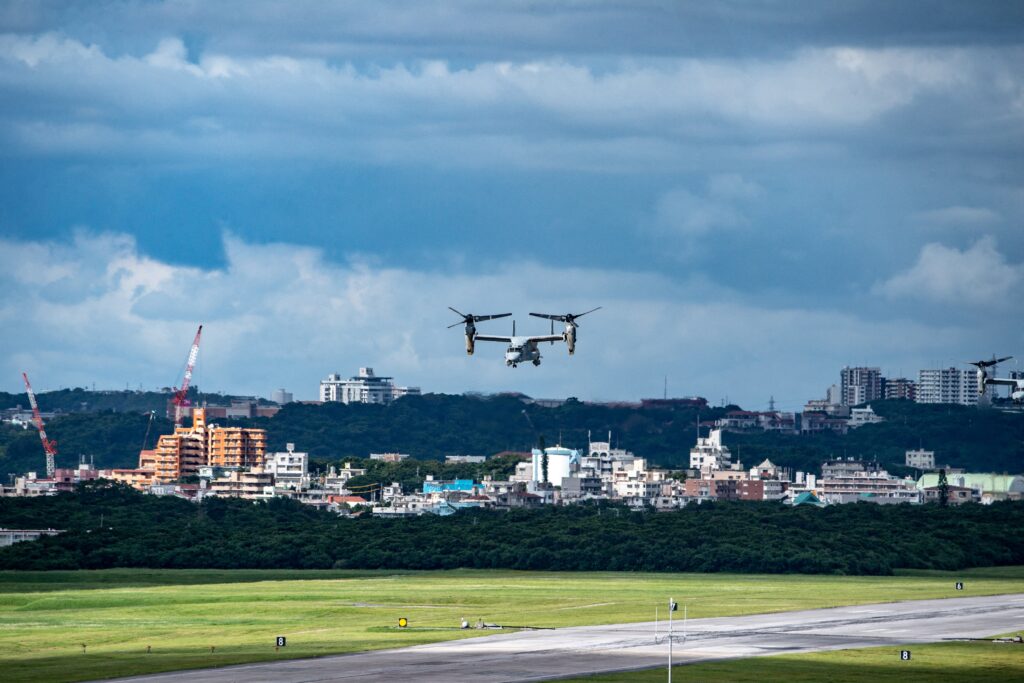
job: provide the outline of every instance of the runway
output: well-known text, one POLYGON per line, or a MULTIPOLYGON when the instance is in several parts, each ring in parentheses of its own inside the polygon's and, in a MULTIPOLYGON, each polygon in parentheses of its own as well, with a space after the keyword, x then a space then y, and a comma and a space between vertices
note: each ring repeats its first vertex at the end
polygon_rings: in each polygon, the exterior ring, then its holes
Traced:
MULTIPOLYGON (((537 681, 666 665, 668 654, 665 623, 659 624, 658 643, 653 622, 508 633, 406 648, 309 659, 245 665, 117 679, 121 681, 160 683, 311 683, 414 680, 421 683, 491 683, 511 681, 537 681)), ((674 626, 673 660, 678 663, 877 646, 934 642, 949 638, 975 638, 1024 629, 1024 594, 887 603, 768 614, 687 620, 685 631, 678 619, 674 626)))

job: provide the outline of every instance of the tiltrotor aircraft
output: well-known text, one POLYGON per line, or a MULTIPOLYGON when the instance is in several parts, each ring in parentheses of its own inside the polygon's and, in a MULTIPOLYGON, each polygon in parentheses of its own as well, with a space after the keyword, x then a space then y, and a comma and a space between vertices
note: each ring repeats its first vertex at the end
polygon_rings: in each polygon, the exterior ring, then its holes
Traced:
POLYGON ((516 334, 514 321, 511 336, 482 335, 477 333, 475 323, 482 321, 510 316, 510 313, 484 315, 464 314, 451 307, 448 308, 462 317, 462 321, 452 324, 450 328, 464 323, 467 355, 474 354, 476 341, 489 341, 507 343, 508 347, 505 354, 506 365, 515 368, 521 363, 530 362, 536 366, 540 365, 542 357, 538 345, 543 342, 566 341, 571 356, 574 352, 577 326, 576 319, 596 309, 580 314, 555 315, 531 313, 531 315, 551 320, 551 331, 550 335, 525 336, 516 334), (554 334, 554 320, 566 322, 566 330, 561 334, 554 334))
POLYGON ((1024 403, 1024 379, 992 378, 988 376, 988 368, 993 367, 1004 361, 1012 359, 1012 356, 997 359, 994 355, 992 359, 968 363, 978 368, 977 372, 979 383, 979 393, 983 393, 986 386, 994 385, 1011 387, 1011 398, 1016 403, 1024 403))

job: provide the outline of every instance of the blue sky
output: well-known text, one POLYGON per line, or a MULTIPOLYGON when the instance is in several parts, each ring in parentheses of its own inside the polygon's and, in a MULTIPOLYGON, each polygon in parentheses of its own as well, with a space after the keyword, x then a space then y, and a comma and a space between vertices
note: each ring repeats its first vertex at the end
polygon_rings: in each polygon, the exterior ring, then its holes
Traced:
POLYGON ((625 400, 660 394, 665 375, 671 392, 762 407, 771 395, 790 410, 823 393, 845 363, 879 365, 891 376, 992 354, 1024 355, 1024 331, 1017 303, 1024 291, 1024 9, 1009 3, 884 2, 560 3, 209 3, 183 2, 6 2, 0 9, 0 304, 0 389, 17 390, 22 369, 40 386, 157 387, 176 383, 196 324, 207 325, 198 378, 204 389, 265 394, 280 386, 313 399, 320 376, 366 365, 429 391, 516 390, 535 395, 625 400), (505 369, 497 346, 466 359, 457 330, 448 330, 448 305, 476 312, 511 310, 528 331, 527 311, 605 309, 584 320, 576 357, 554 346, 540 368, 505 369))

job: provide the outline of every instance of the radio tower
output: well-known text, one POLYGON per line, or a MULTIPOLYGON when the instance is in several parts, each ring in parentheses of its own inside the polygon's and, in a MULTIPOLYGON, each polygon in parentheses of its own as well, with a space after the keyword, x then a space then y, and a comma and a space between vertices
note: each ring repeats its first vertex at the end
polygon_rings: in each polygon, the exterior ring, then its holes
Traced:
POLYGON ((175 394, 172 400, 175 406, 175 427, 180 427, 182 418, 182 408, 191 405, 187 396, 191 380, 193 370, 197 359, 202 329, 202 325, 199 326, 190 350, 181 387, 175 390, 175 394))
POLYGON ((38 431, 46 456, 46 477, 52 479, 55 475, 55 457, 57 453, 56 441, 48 439, 44 428, 44 424, 37 403, 36 398, 30 384, 27 374, 23 372, 23 377, 27 392, 28 397, 33 413, 33 419, 38 431))

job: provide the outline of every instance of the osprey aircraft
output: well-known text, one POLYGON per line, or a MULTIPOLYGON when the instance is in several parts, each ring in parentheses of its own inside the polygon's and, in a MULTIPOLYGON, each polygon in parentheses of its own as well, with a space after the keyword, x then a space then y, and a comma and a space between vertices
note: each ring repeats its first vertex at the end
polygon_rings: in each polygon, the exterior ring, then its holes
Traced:
POLYGON ((510 316, 510 313, 484 315, 464 314, 451 307, 448 308, 462 317, 462 321, 452 324, 450 328, 464 323, 467 355, 473 355, 476 341, 487 341, 507 343, 508 345, 505 355, 506 366, 515 368, 521 363, 530 362, 535 366, 539 366, 542 358, 538 344, 546 342, 566 341, 571 356, 574 352, 577 326, 575 319, 596 309, 580 314, 555 315, 531 313, 531 315, 551 320, 551 333, 547 335, 527 336, 517 335, 514 322, 511 336, 482 335, 477 333, 475 323, 482 321, 510 316), (561 334, 554 334, 554 320, 566 322, 566 330, 561 334))
POLYGON ((1011 398, 1016 403, 1024 403, 1024 379, 992 378, 988 377, 988 368, 993 367, 1002 362, 1011 359, 1013 356, 996 359, 994 355, 992 359, 968 363, 978 368, 977 372, 979 381, 979 393, 984 393, 985 387, 993 385, 1000 386, 1011 386, 1011 398))

